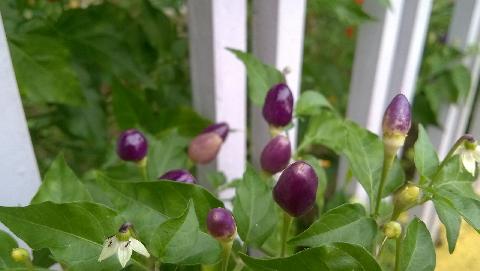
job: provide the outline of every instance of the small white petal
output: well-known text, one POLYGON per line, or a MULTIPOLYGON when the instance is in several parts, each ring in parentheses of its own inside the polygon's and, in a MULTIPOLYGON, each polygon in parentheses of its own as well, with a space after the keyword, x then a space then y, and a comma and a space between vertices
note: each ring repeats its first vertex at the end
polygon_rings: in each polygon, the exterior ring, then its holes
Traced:
POLYGON ((129 241, 125 241, 127 242, 121 242, 118 248, 118 258, 120 263, 122 267, 125 267, 127 263, 130 259, 132 254, 132 249, 129 241))
POLYGON ((461 145, 454 151, 454 155, 462 155, 460 154, 464 153, 465 149, 465 147, 463 144, 461 145))
POLYGON ((476 161, 476 162, 480 162, 480 146, 477 146, 473 152, 473 156, 476 161))
POLYGON ((473 175, 475 175, 476 163, 471 152, 466 152, 462 154, 461 159, 464 166, 467 171, 473 175))
POLYGON ((102 251, 98 259, 99 262, 111 256, 116 253, 119 245, 119 243, 115 236, 113 236, 108 238, 107 238, 104 243, 102 251))
POLYGON ((131 243, 130 244, 130 245, 133 250, 134 251, 148 258, 150 255, 146 248, 141 242, 134 238, 130 238, 131 243))

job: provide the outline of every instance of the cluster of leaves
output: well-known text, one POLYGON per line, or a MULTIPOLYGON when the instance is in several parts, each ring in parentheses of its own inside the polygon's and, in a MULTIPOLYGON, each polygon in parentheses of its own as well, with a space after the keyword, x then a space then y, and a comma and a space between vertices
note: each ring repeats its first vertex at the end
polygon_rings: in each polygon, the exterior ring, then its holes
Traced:
POLYGON ((189 136, 196 134, 207 122, 196 114, 190 107, 190 87, 188 67, 188 44, 186 37, 184 12, 180 1, 159 1, 151 0, 129 1, 94 1, 86 7, 78 6, 79 1, 62 0, 54 1, 4 0, 0 5, 16 75, 23 101, 34 146, 42 172, 47 167, 58 152, 62 150, 75 168, 83 172, 107 160, 111 144, 110 138, 120 129, 138 127, 155 135, 175 126, 182 135, 189 136))
POLYGON ((420 74, 417 83, 417 90, 414 101, 413 109, 416 122, 426 125, 431 125, 440 126, 440 119, 441 108, 447 104, 460 102, 466 97, 470 89, 471 75, 463 60, 467 56, 476 54, 476 48, 466 48, 466 51, 460 51, 458 43, 447 33, 449 23, 453 10, 453 1, 443 0, 445 1, 436 1, 433 7, 422 63, 420 74))

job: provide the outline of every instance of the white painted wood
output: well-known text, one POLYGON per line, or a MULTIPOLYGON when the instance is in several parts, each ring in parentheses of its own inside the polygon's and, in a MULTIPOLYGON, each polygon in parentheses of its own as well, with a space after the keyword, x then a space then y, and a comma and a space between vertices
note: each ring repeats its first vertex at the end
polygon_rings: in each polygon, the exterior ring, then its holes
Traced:
MULTIPOLYGON (((0 117, 0 177, 0 206, 27 206, 41 183, 41 180, 23 109, 14 72, 2 19, 0 13, 0 117)), ((5 226, 0 223, 0 229, 6 230, 5 226)), ((26 243, 20 242, 20 246, 27 247, 26 243)))
POLYGON ((40 184, 40 177, 22 105, 16 81, 3 25, 0 19, 0 114, 1 118, 0 123, 0 142, 3 142, 0 146, 0 179, 1 186, 0 193, 0 205, 5 206, 23 206, 28 204, 35 193, 40 184))
MULTIPOLYGON (((375 133, 379 134, 384 110, 386 105, 386 98, 389 97, 389 83, 394 61, 394 57, 400 25, 404 0, 392 0, 390 9, 383 5, 376 0, 366 0, 363 6, 364 10, 375 20, 362 24, 359 28, 355 53, 352 76, 350 87, 349 102, 347 110, 347 117, 355 121, 375 133)), ((356 184, 355 191, 355 197, 362 202, 368 202, 366 193, 360 185, 356 184)), ((343 159, 340 164, 338 178, 338 182, 342 185, 346 170, 346 163, 343 159)))
MULTIPOLYGON (((305 22, 306 0, 253 0, 252 46, 254 54, 265 63, 273 66, 280 70, 288 69, 289 71, 286 76, 287 83, 292 91, 295 101, 297 100, 300 90, 303 53, 303 45, 305 22)), ((261 108, 253 105, 250 108, 252 119, 252 138, 251 145, 253 163, 258 167, 260 154, 266 144, 270 138, 268 131, 268 126, 262 116, 261 108)), ((293 149, 296 145, 296 129, 291 129, 288 134, 292 144, 293 149)))
POLYGON ((402 92, 411 102, 413 99, 420 65, 423 53, 429 20, 431 12, 433 0, 424 0, 422 1, 406 1, 403 8, 399 36, 397 39, 396 51, 394 57, 394 61, 390 84, 388 89, 389 93, 387 98, 387 102, 391 100, 397 93, 402 92))
MULTIPOLYGON (((443 129, 433 128, 429 129, 429 133, 435 146, 438 146, 438 153, 441 159, 443 159, 453 144, 461 135, 465 133, 472 107, 478 84, 480 64, 480 59, 477 55, 464 58, 465 65, 470 69, 472 78, 471 84, 467 98, 461 101, 457 104, 447 106, 443 109, 440 123, 443 124, 443 129)), ((461 50, 465 51, 471 46, 480 43, 480 1, 472 0, 456 0, 453 15, 449 28, 448 37, 448 42, 452 45, 457 47, 461 50)), ((422 217, 426 223, 433 236, 437 236, 439 226, 438 219, 434 210, 433 204, 429 204, 424 208, 422 217)))
MULTIPOLYGON (((200 167, 201 177, 205 174, 206 170, 215 169, 224 172, 228 180, 241 177, 245 169, 246 153, 246 75, 244 65, 230 52, 225 48, 232 48, 246 51, 246 21, 247 11, 246 0, 188 0, 188 14, 190 45, 190 57, 194 107, 200 114, 211 119, 216 122, 224 121, 228 123, 232 129, 215 162, 205 167, 200 167)), ((222 198, 228 198, 233 196, 233 189, 221 194, 222 198)))

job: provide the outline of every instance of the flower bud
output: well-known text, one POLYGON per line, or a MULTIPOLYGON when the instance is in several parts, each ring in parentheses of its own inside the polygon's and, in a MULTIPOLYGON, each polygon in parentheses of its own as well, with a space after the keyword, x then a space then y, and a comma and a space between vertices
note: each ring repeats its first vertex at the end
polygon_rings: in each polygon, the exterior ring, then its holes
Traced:
POLYGON ((383 232, 386 237, 390 239, 396 239, 400 237, 402 232, 402 229, 401 224, 395 221, 391 221, 386 224, 385 224, 383 228, 383 232))
POLYGON ((407 98, 402 94, 398 94, 393 98, 391 102, 388 106, 385 112, 383 119, 383 137, 385 149, 389 154, 394 155, 396 152, 404 143, 411 126, 411 107, 409 102, 407 98))
POLYGON ((28 251, 23 248, 13 248, 11 252, 11 257, 14 261, 19 263, 29 261, 30 259, 30 257, 28 251))
POLYGON ((208 133, 200 134, 191 141, 189 146, 188 153, 190 159, 197 163, 202 164, 206 164, 210 162, 215 159, 218 153, 223 142, 222 138, 218 134, 213 132, 208 133))
POLYGON ((207 218, 207 228, 209 233, 215 238, 221 241, 227 242, 232 240, 235 238, 237 230, 235 220, 233 216, 229 210, 222 208, 214 208, 209 211, 207 218))
POLYGON ((196 179, 191 173, 186 170, 182 169, 174 169, 176 170, 171 170, 165 173, 161 176, 158 178, 161 179, 169 180, 173 181, 193 184, 198 183, 196 179))
POLYGON ((420 188, 414 185, 415 184, 408 183, 395 192, 394 197, 395 212, 401 212, 412 206, 418 202, 420 194, 420 188))
POLYGON ((291 156, 291 146, 288 138, 282 135, 279 135, 274 138, 270 140, 264 148, 261 154, 260 160, 261 166, 263 170, 269 173, 274 174, 281 171, 287 167, 289 163, 291 156))
POLYGON ((129 161, 133 161, 138 162, 145 158, 147 151, 148 145, 147 140, 142 133, 135 129, 130 129, 121 133, 118 139, 117 144, 117 152, 119 156, 122 160, 129 161))
POLYGON ((278 127, 282 127, 287 125, 291 122, 292 118, 293 108, 293 96, 291 91, 287 85, 283 83, 279 83, 281 84, 274 85, 268 92, 266 96, 263 108, 263 117, 270 125, 278 127))
POLYGON ((206 133, 213 132, 218 134, 222 139, 224 142, 229 132, 229 125, 225 122, 221 122, 219 123, 213 124, 209 126, 202 131, 202 133, 206 133))
POLYGON ((297 161, 286 168, 282 173, 278 181, 273 190, 273 195, 274 199, 284 211, 294 217, 300 216, 308 212, 312 208, 315 203, 318 184, 318 179, 314 170, 310 165, 303 161, 297 161))

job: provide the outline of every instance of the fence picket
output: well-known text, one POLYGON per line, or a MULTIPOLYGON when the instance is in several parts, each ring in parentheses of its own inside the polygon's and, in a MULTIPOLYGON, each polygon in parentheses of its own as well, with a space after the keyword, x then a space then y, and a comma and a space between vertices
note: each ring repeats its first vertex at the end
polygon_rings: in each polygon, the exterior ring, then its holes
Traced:
MULTIPOLYGON (((188 12, 190 43, 190 54, 193 100, 194 106, 199 113, 217 122, 223 121, 227 122, 232 130, 222 148, 216 160, 209 165, 200 167, 200 178, 204 177, 207 169, 215 169, 224 172, 228 180, 241 177, 245 169, 246 153, 246 140, 245 136, 246 124, 246 75, 244 65, 230 52, 225 49, 230 48, 246 51, 246 19, 247 5, 246 0, 232 0, 228 1, 216 0, 189 0, 188 5, 188 12)), ((233 190, 228 190, 220 196, 226 198, 233 196, 233 190)))
MULTIPOLYGON (((288 69, 289 71, 286 76, 287 83, 291 89, 295 100, 296 100, 300 92, 303 51, 303 45, 306 5, 306 0, 255 0, 253 3, 253 29, 252 37, 253 53, 264 62, 273 66, 280 70, 288 69)), ((252 118, 251 122, 252 128, 252 140, 251 144, 252 158, 253 163, 258 167, 260 154, 263 148, 269 139, 268 126, 263 118, 259 107, 252 105, 250 108, 252 118)), ((296 129, 290 129, 289 134, 293 149, 296 145, 296 129)))

